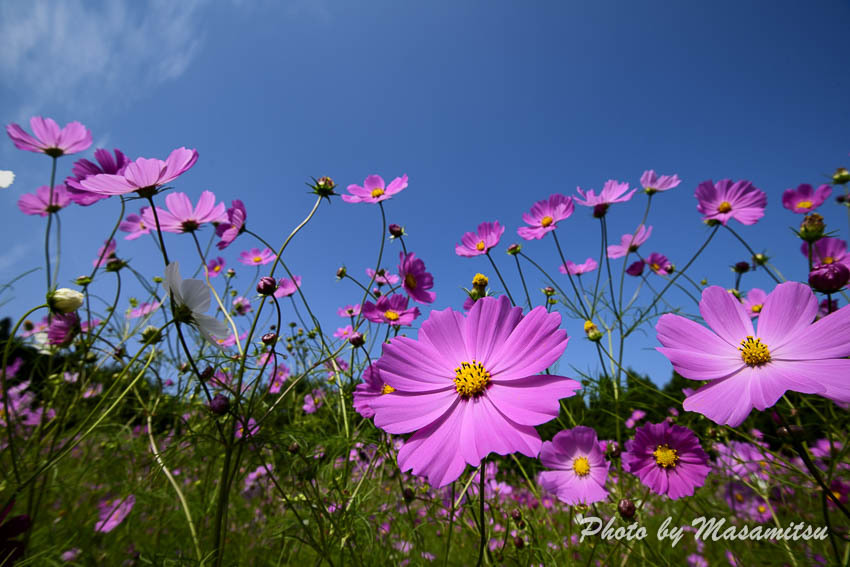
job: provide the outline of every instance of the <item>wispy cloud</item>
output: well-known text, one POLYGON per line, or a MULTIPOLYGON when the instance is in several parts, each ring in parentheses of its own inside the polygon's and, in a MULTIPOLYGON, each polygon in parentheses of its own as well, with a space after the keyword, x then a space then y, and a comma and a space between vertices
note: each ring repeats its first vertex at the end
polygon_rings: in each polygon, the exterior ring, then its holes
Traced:
POLYGON ((175 79, 184 73, 202 46, 203 36, 198 15, 200 0, 152 0, 148 2, 121 0, 99 3, 68 0, 57 2, 36 0, 24 2, 0 2, 0 72, 9 90, 28 102, 16 110, 17 120, 24 120, 48 104, 53 107, 60 105, 75 109, 100 107, 110 102, 131 100, 167 81, 175 79))

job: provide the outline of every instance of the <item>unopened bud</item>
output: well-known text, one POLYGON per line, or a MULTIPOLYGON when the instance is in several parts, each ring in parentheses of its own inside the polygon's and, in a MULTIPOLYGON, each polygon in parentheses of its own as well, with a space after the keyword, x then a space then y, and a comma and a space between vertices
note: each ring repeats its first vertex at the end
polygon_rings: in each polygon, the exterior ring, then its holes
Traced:
POLYGON ((799 234, 800 238, 807 242, 812 243, 823 237, 825 226, 823 218, 819 213, 809 213, 804 218, 800 225, 799 234))
POLYGON ((257 285, 257 292, 261 295, 267 296, 273 294, 277 288, 277 283, 275 279, 269 276, 265 276, 260 279, 257 285))
POLYGON ((746 273, 750 270, 750 266, 749 262, 742 261, 736 263, 732 268, 735 273, 742 273, 740 274, 746 273))
POLYGON ((835 172, 832 177, 834 184, 842 185, 850 182, 850 172, 846 168, 840 167, 835 172))
POLYGON ((514 539, 514 544, 517 549, 523 549, 524 547, 524 539, 520 536, 516 536, 514 539))
POLYGON ((261 339, 263 343, 264 344, 268 346, 273 344, 277 341, 277 337, 276 333, 271 332, 263 335, 261 339))
POLYGON ((549 286, 547 286, 541 290, 545 296, 550 297, 554 295, 555 291, 553 287, 549 286))
POLYGON ((636 512, 636 508, 635 503, 628 499, 621 499, 618 505, 618 511, 622 518, 629 520, 634 517, 636 512))
POLYGON ((833 293, 839 291, 847 284, 850 279, 850 270, 845 264, 836 262, 831 264, 822 264, 815 267, 809 274, 808 280, 811 287, 817 291, 824 293, 833 293))
POLYGON ((287 451, 291 454, 298 454, 300 450, 300 446, 297 442, 293 442, 288 446, 287 451))
POLYGON ((157 327, 153 326, 147 326, 142 332, 142 340, 147 344, 156 344, 162 340, 162 335, 160 331, 157 327))
POLYGON ((519 253, 521 250, 521 245, 516 243, 514 243, 509 246, 507 250, 507 253, 511 255, 515 255, 519 253))
POLYGON ((49 306, 54 313, 69 313, 78 309, 82 304, 84 299, 84 295, 78 291, 67 288, 61 288, 49 294, 47 302, 49 306))
POLYGON ((347 273, 346 267, 344 266, 343 266, 337 269, 336 276, 339 280, 345 277, 347 273))
POLYGON ((413 490, 409 487, 405 487, 403 490, 403 497, 406 502, 410 502, 415 498, 415 494, 413 490))
POLYGON ((388 229, 391 237, 396 238, 402 237, 405 233, 404 229, 402 226, 393 223, 389 225, 388 229))
POLYGON ((769 260, 769 259, 765 254, 761 253, 758 253, 753 256, 753 261, 756 265, 760 266, 764 266, 769 260))
POLYGON ((360 332, 355 332, 351 334, 348 340, 351 345, 356 348, 365 345, 365 338, 360 332))
POLYGON ((207 382, 212 377, 214 373, 214 369, 210 366, 207 366, 201 373, 199 377, 201 381, 207 382))
POLYGON ((587 319, 584 324, 584 330, 586 334, 588 339, 595 342, 600 340, 602 338, 603 334, 593 322, 587 319))
POLYGON ((228 398, 222 394, 218 392, 212 399, 209 403, 209 407, 211 412, 216 415, 223 415, 228 411, 230 403, 228 398))
POLYGON ((93 279, 88 276, 82 275, 84 276, 79 276, 75 281, 76 284, 80 286, 85 286, 91 283, 93 279))

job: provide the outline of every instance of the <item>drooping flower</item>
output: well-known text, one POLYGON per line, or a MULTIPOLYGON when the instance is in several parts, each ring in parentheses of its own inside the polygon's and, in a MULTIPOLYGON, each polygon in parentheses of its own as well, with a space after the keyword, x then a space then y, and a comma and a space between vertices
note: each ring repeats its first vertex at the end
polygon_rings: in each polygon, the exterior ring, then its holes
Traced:
POLYGON ((400 263, 398 269, 403 288, 410 298, 419 303, 426 304, 434 303, 436 293, 429 291, 433 286, 434 282, 432 274, 426 271, 424 261, 415 257, 414 253, 409 253, 399 252, 400 263))
POLYGON ((708 455, 702 448, 696 435, 688 428, 672 424, 665 420, 657 424, 648 423, 635 430, 635 438, 626 442, 626 451, 622 456, 623 468, 638 476, 643 484, 657 494, 666 495, 672 499, 693 495, 695 488, 703 485, 710 470, 708 455))
POLYGON ((805 214, 814 210, 824 203, 829 197, 831 193, 831 186, 827 184, 820 185, 816 190, 809 184, 801 184, 795 189, 790 188, 784 191, 782 198, 782 203, 784 207, 794 213, 805 214))
POLYGON ((276 255, 271 249, 267 248, 261 250, 257 248, 253 248, 249 250, 241 252, 239 256, 239 261, 246 265, 253 265, 258 266, 267 264, 275 260, 276 255))
POLYGON ((226 210, 227 220, 219 224, 216 228, 216 234, 222 239, 217 244, 218 249, 223 250, 233 242, 239 234, 241 234, 246 229, 245 224, 247 213, 244 205, 241 200, 232 200, 231 207, 226 210))
POLYGON ((767 202, 767 197, 765 193, 752 185, 751 181, 743 180, 734 183, 729 179, 723 179, 714 184, 711 180, 703 182, 696 189, 695 196, 698 200, 697 210, 703 214, 703 220, 710 221, 716 221, 726 225, 730 219, 735 219, 745 225, 753 225, 764 216, 764 212, 767 202))
POLYGON ((103 247, 102 245, 98 250, 94 260, 93 261, 93 266, 97 268, 106 265, 115 260, 117 260, 116 252, 117 246, 117 242, 113 239, 106 242, 103 247))
POLYGON ((46 185, 38 188, 34 194, 25 194, 20 197, 18 201, 18 208, 25 214, 45 217, 50 213, 56 212, 69 205, 71 201, 66 188, 64 184, 60 184, 53 187, 53 191, 51 196, 50 187, 46 185))
POLYGON ((645 227, 642 223, 634 233, 621 235, 621 244, 617 245, 609 245, 607 249, 607 254, 608 258, 613 259, 624 257, 629 253, 637 251, 640 245, 646 242, 652 233, 653 226, 645 227))
POLYGON ((103 500, 98 504, 99 512, 99 518, 94 528, 96 532, 109 533, 124 521, 131 511, 135 503, 135 496, 131 494, 124 498, 119 498, 111 500, 103 500))
POLYGON ((404 189, 408 186, 408 178, 406 174, 401 177, 397 177, 387 186, 382 177, 378 175, 371 175, 366 178, 362 187, 355 184, 350 185, 346 188, 350 194, 341 196, 344 201, 350 203, 377 203, 386 200, 390 198, 404 189))
POLYGON ((577 191, 581 198, 576 197, 574 201, 581 205, 595 208, 599 206, 606 207, 614 203, 625 202, 631 199, 637 189, 633 189, 629 192, 629 184, 626 182, 621 183, 615 180, 608 180, 598 195, 591 189, 586 192, 577 186, 577 191))
POLYGON ((206 314, 211 304, 210 291, 205 282, 195 279, 182 279, 179 270, 179 263, 175 261, 166 266, 164 288, 171 293, 174 304, 175 318, 181 322, 192 324, 197 327, 204 338, 214 345, 219 345, 213 336, 226 337, 230 332, 230 328, 226 323, 206 314))
POLYGON ((119 225, 119 230, 129 233, 125 237, 126 240, 132 240, 144 235, 149 234, 153 226, 149 226, 145 220, 145 218, 148 214, 150 207, 143 207, 138 214, 129 214, 119 225))
POLYGON ((646 262, 651 270, 658 275, 665 276, 671 273, 673 267, 670 261, 662 254, 654 252, 647 257, 646 262))
POLYGON ((539 239, 557 228, 557 222, 569 218, 574 210, 574 204, 572 198, 559 194, 553 194, 548 199, 536 202, 532 207, 530 213, 523 213, 523 219, 530 227, 520 227, 517 232, 519 236, 527 240, 539 239))
POLYGON ((560 329, 561 314, 547 312, 541 305, 523 317, 521 307, 511 307, 507 297, 493 298, 485 297, 475 302, 467 316, 453 310, 433 311, 418 331, 418 339, 397 337, 382 345, 382 355, 377 363, 382 381, 396 390, 391 394, 373 398, 369 403, 375 414, 375 425, 392 434, 415 432, 398 452, 398 463, 402 471, 412 469, 414 474, 427 476, 432 486, 443 486, 458 478, 468 463, 475 466, 490 452, 506 455, 515 451, 534 458, 539 453, 541 441, 534 427, 557 417, 559 410, 559 399, 573 395, 580 383, 562 376, 539 374, 560 358, 568 342, 566 332, 560 329))
POLYGON ((765 291, 759 288, 752 288, 747 294, 745 299, 743 301, 743 305, 751 318, 755 318, 759 316, 759 314, 763 308, 767 295, 765 291))
POLYGON ((14 171, 6 170, 0 170, 0 189, 4 189, 9 187, 13 184, 15 177, 14 171))
POLYGON ((208 262, 205 268, 207 276, 211 278, 219 276, 222 272, 226 264, 224 259, 221 257, 216 257, 208 262))
POLYGON ((301 276, 293 275, 293 279, 281 278, 278 282, 278 287, 274 293, 274 296, 278 298, 287 297, 293 295, 300 287, 302 280, 301 276))
POLYGON ((637 277, 641 276, 645 267, 645 262, 642 260, 638 260, 629 265, 626 270, 626 274, 637 277))
MULTIPOLYGON (((842 263, 850 267, 850 255, 848 255, 846 242, 842 239, 830 237, 826 237, 820 239, 813 244, 812 253, 812 262, 814 266, 821 265, 829 265, 835 263, 842 263)), ((808 243, 803 242, 801 246, 801 251, 804 256, 808 258, 808 243)))
POLYGON ((152 196, 160 188, 178 177, 189 169, 197 162, 198 154, 196 150, 182 147, 172 151, 165 161, 157 159, 140 158, 126 165, 124 171, 120 174, 100 174, 89 177, 79 182, 83 189, 96 193, 107 195, 122 195, 136 191, 143 197, 152 196))
POLYGON ((363 316, 368 320, 377 323, 384 323, 396 326, 409 326, 420 314, 418 307, 408 308, 409 298, 399 294, 394 294, 389 296, 384 295, 378 298, 377 303, 367 301, 363 304, 362 311, 363 316))
POLYGON ((76 121, 68 123, 65 127, 60 129, 57 123, 53 119, 35 116, 30 119, 30 125, 34 135, 30 135, 17 124, 12 123, 6 126, 7 133, 18 149, 45 154, 54 157, 76 153, 88 149, 92 143, 92 134, 84 125, 76 121))
POLYGON ((51 318, 47 330, 47 339, 49 344, 54 346, 63 347, 67 347, 81 330, 80 319, 76 312, 64 313, 54 314, 51 318))
POLYGON ((462 244, 456 245, 456 254, 465 257, 472 257, 485 254, 491 249, 497 245, 506 228, 500 225, 498 221, 492 222, 484 222, 478 225, 477 232, 467 232, 461 237, 462 244))
POLYGON ((118 149, 114 149, 114 155, 105 149, 97 149, 93 154, 98 163, 96 164, 86 159, 81 159, 75 162, 72 168, 72 176, 67 177, 65 181, 71 200, 82 206, 88 206, 109 196, 87 191, 79 182, 94 175, 103 174, 121 174, 130 160, 118 149))
POLYGON ((373 417, 375 413, 370 404, 373 398, 394 392, 394 388, 384 383, 381 377, 380 370, 377 364, 372 364, 365 369, 362 376, 363 382, 357 385, 353 393, 353 408, 363 417, 367 419, 373 417))
MULTIPOLYGON (((199 229, 206 222, 218 223, 226 220, 224 203, 215 204, 215 194, 209 191, 203 191, 196 207, 194 207, 186 194, 180 192, 168 194, 165 199, 167 210, 157 207, 157 217, 159 221, 160 228, 163 232, 178 233, 188 233, 199 229)), ((156 227, 155 218, 149 207, 143 214, 144 221, 152 227, 156 227)))
POLYGON ((650 195, 660 191, 665 191, 677 187, 681 182, 676 173, 671 176, 664 175, 658 176, 654 170, 647 170, 642 175, 640 180, 645 192, 650 195))
POLYGON ((850 341, 850 308, 845 307, 811 324, 818 311, 818 304, 810 288, 797 282, 787 282, 778 285, 767 297, 758 318, 758 334, 743 305, 721 287, 713 286, 703 291, 699 309, 710 329, 678 315, 667 313, 659 319, 656 328, 662 347, 657 349, 671 361, 676 372, 689 379, 710 381, 683 401, 684 409, 701 413, 717 423, 736 426, 744 421, 753 408, 763 410, 774 405, 787 390, 805 393, 816 393, 837 401, 850 401, 850 383, 846 379, 850 372, 850 341))
POLYGON ((597 440, 596 432, 590 427, 578 426, 570 430, 561 431, 550 441, 544 442, 540 456, 542 464, 548 469, 539 474, 539 484, 547 491, 557 496, 559 500, 569 505, 588 504, 605 500, 608 494, 605 486, 610 464, 604 459, 604 453, 597 440))
POLYGON ((580 264, 576 264, 571 261, 567 261, 566 264, 559 266, 559 270, 562 274, 581 275, 597 269, 598 264, 592 257, 588 257, 584 263, 580 264))

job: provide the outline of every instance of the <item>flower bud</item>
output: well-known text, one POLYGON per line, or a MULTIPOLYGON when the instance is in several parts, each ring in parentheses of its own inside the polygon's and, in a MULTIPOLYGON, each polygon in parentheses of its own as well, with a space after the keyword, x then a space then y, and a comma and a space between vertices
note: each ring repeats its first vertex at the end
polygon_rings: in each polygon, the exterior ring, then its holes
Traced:
POLYGON ((618 506, 618 511, 621 517, 627 520, 631 520, 635 515, 636 511, 636 507, 633 501, 626 499, 620 499, 618 506))
POLYGON ((392 238, 397 238, 401 237, 405 234, 404 227, 394 223, 389 225, 388 229, 390 234, 392 238))
POLYGON ((553 287, 549 286, 548 286, 546 287, 545 287, 541 290, 545 296, 550 297, 554 295, 555 291, 553 287))
POLYGON ((268 276, 263 276, 259 281, 257 285, 257 292, 261 295, 268 296, 273 294, 277 288, 277 283, 275 279, 268 276))
POLYGON ((271 333, 267 333, 262 336, 261 340, 266 346, 274 344, 277 340, 277 336, 276 333, 270 332, 271 333))
POLYGON ((403 497, 406 502, 410 502, 415 498, 415 494, 413 490, 409 487, 405 487, 402 493, 403 497))
POLYGON ((835 199, 838 204, 845 204, 847 200, 847 196, 842 194, 841 194, 835 197, 835 199))
POLYGON ((732 268, 735 273, 741 273, 739 274, 747 273, 750 269, 750 264, 745 261, 740 261, 735 264, 732 268))
POLYGON ((801 437, 804 431, 802 427, 795 424, 791 424, 791 425, 779 427, 777 430, 777 435, 781 437, 790 439, 797 438, 801 437))
POLYGON ((336 277, 339 279, 342 279, 347 275, 347 271, 345 266, 339 267, 336 273, 336 277))
POLYGON ((49 294, 47 302, 52 311, 56 313, 69 313, 78 309, 82 304, 84 299, 84 295, 78 291, 67 288, 61 288, 49 294))
POLYGON ((825 228, 825 224, 822 216, 817 213, 810 213, 806 215, 801 223, 798 234, 800 238, 807 242, 812 243, 822 238, 825 228))
POLYGON ((606 451, 610 458, 616 458, 620 456, 621 452, 621 448, 619 444, 615 441, 611 441, 607 444, 606 451))
POLYGON ((76 284, 80 286, 85 286, 91 283, 92 282, 92 278, 88 276, 82 275, 84 276, 79 276, 75 281, 76 284))
POLYGON ((589 340, 596 342, 602 338, 603 334, 593 322, 587 319, 584 324, 584 330, 589 340))
POLYGON ((520 244, 514 243, 509 246, 507 250, 507 253, 511 255, 515 255, 519 253, 520 252, 522 248, 520 244))
POLYGON ((525 544, 524 540, 521 536, 517 535, 514 539, 514 544, 517 549, 523 549, 525 544))
POLYGON ((742 296, 742 295, 739 290, 733 288, 729 288, 728 290, 727 288, 727 292, 731 294, 737 299, 741 300, 742 296))
POLYGON ((832 176, 833 184, 844 185, 850 182, 850 172, 846 168, 840 167, 836 171, 832 176))
POLYGON ((147 326, 142 332, 142 340, 147 344, 156 344, 162 340, 162 335, 160 331, 157 327, 153 326, 147 326))
POLYGON ((358 332, 353 332, 347 341, 355 348, 363 346, 365 343, 365 338, 362 334, 358 332))
POLYGON ((201 372, 200 376, 200 380, 205 382, 209 380, 213 376, 214 372, 214 370, 211 366, 207 366, 204 371, 201 372))
POLYGON ((522 514, 520 510, 516 508, 511 511, 511 515, 512 519, 516 522, 520 521, 522 518, 522 514))
POLYGON ((314 179, 313 185, 307 184, 313 189, 313 193, 322 197, 330 198, 330 196, 335 194, 333 189, 337 186, 331 177, 323 176, 318 179, 314 179))
POLYGON ((766 265, 769 260, 769 257, 762 253, 757 253, 752 258, 754 263, 758 266, 762 266, 766 265))
POLYGON ((209 403, 209 408, 212 413, 216 415, 224 415, 228 411, 230 403, 228 398, 224 395, 218 392, 212 399, 209 403))
POLYGON ((810 272, 808 280, 811 287, 817 291, 824 293, 832 293, 838 291, 844 287, 850 279, 850 269, 845 265, 840 263, 818 265, 810 272))
POLYGON ((638 260, 630 265, 626 270, 626 273, 632 276, 641 276, 643 272, 646 263, 642 260, 638 260))
POLYGON ((236 274, 235 270, 231 268, 229 268, 225 273, 225 277, 230 278, 234 277, 236 274))

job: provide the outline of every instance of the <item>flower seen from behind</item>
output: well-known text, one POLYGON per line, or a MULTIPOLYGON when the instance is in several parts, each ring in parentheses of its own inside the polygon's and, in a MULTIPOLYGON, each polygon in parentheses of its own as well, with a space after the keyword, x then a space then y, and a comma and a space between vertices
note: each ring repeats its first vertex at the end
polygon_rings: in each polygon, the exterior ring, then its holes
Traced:
POLYGON ((7 133, 17 148, 23 150, 42 153, 55 157, 81 152, 89 148, 92 143, 92 134, 86 127, 79 122, 71 122, 61 129, 53 119, 35 116, 30 119, 30 126, 34 134, 32 136, 17 124, 12 123, 6 126, 7 133))

